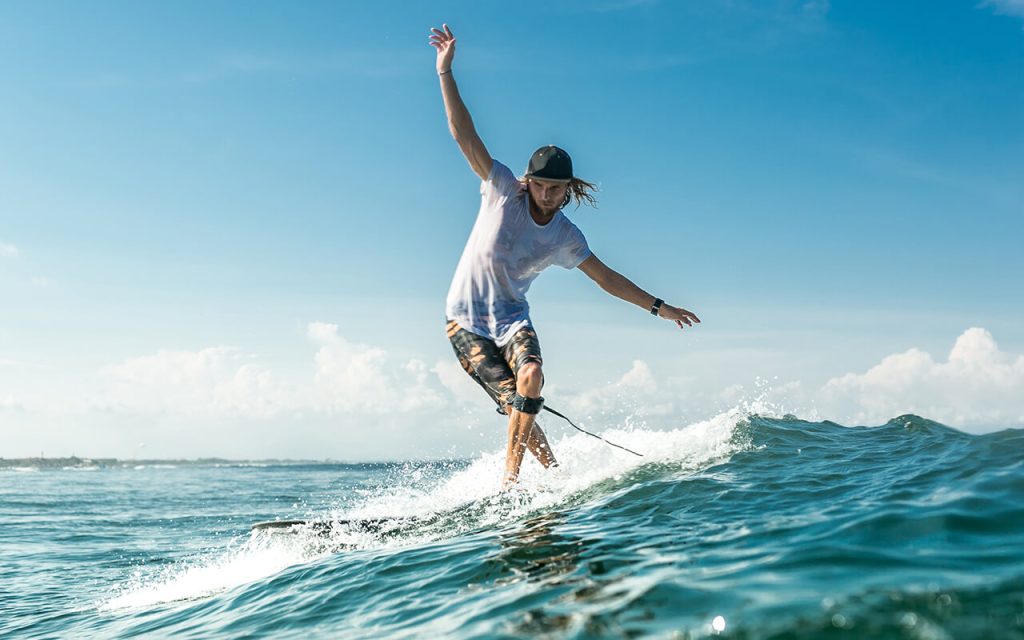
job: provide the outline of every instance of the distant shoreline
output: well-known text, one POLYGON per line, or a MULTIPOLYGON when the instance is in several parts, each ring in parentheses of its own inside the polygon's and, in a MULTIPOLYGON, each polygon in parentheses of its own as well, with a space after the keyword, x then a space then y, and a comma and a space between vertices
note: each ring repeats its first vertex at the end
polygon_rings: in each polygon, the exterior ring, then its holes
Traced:
POLYGON ((226 459, 217 457, 188 459, 135 459, 72 457, 60 457, 0 458, 0 470, 109 469, 121 468, 182 466, 187 467, 219 466, 318 465, 333 465, 383 467, 411 464, 418 465, 441 464, 466 461, 461 459, 370 461, 360 462, 344 461, 333 459, 312 460, 308 459, 226 459))
POLYGON ((346 464, 335 460, 262 459, 258 460, 232 460, 220 458, 172 459, 134 459, 72 457, 62 457, 0 458, 0 469, 25 468, 48 469, 81 468, 116 468, 159 465, 192 466, 204 466, 258 464, 346 464))

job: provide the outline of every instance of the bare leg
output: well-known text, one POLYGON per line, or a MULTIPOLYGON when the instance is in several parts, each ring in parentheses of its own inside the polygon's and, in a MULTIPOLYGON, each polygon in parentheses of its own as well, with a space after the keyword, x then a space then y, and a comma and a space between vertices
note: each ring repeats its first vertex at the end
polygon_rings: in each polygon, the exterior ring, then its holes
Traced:
MULTIPOLYGON (((529 420, 534 424, 526 441, 525 446, 542 465, 546 468, 559 465, 544 433, 540 426, 536 424, 534 416, 517 412, 523 420, 529 420)), ((510 441, 519 432, 517 427, 513 426, 511 418, 509 427, 510 441)), ((511 407, 507 407, 506 414, 514 411, 511 407)), ((509 452, 514 455, 514 448, 510 447, 509 452)))
POLYGON ((528 438, 527 435, 532 429, 535 416, 512 409, 509 416, 507 453, 506 454, 506 470, 504 484, 507 486, 517 481, 528 438))
POLYGON ((545 468, 558 465, 545 435, 540 426, 535 423, 527 441, 527 448, 545 468))
MULTIPOLYGON (((505 486, 517 482, 524 453, 527 447, 546 468, 556 462, 541 428, 535 426, 535 415, 521 412, 515 409, 510 409, 508 431, 509 438, 506 457, 506 465, 505 486)), ((517 377, 517 391, 520 395, 530 398, 539 397, 543 380, 540 363, 528 362, 519 369, 517 377)))

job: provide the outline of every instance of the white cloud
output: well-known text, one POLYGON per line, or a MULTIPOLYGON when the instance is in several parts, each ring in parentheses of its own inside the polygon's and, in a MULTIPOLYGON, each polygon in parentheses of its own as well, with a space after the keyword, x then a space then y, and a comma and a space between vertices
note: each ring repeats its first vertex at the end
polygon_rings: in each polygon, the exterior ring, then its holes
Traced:
POLYGON ((644 419, 648 417, 680 416, 693 408, 691 395, 687 392, 687 381, 679 378, 658 378, 644 360, 634 360, 630 368, 617 379, 604 386, 576 392, 565 390, 553 385, 545 394, 551 400, 551 404, 580 418, 593 418, 599 415, 604 417, 601 421, 610 424, 618 423, 627 418, 644 419))
MULTIPOLYGON (((335 324, 316 322, 306 326, 305 368, 276 368, 257 357, 225 345, 196 350, 164 350, 108 366, 100 371, 101 390, 89 395, 84 407, 72 398, 42 404, 27 397, 0 394, 0 413, 9 424, 22 452, 58 443, 97 455, 107 450, 130 455, 141 441, 156 455, 323 456, 357 459, 451 455, 454 446, 465 452, 501 441, 505 429, 482 391, 451 357, 433 363, 345 339, 335 324), (66 425, 90 425, 87 432, 66 425)), ((588 430, 643 423, 652 428, 671 428, 730 409, 773 415, 792 413, 809 420, 828 419, 844 424, 879 424, 907 412, 973 431, 1024 425, 1024 357, 1001 351, 988 331, 974 327, 960 335, 946 358, 937 359, 917 348, 885 357, 873 368, 836 377, 822 385, 759 379, 751 386, 742 361, 732 377, 714 379, 697 372, 701 367, 655 369, 643 360, 634 360, 604 384, 579 388, 554 379, 543 390, 547 402, 588 430), (687 377, 669 374, 681 370, 695 373, 687 377)), ((0 369, 26 365, 9 359, 0 359, 0 369)), ((555 419, 546 416, 544 424, 558 430, 555 419)))
POLYGON ((250 362, 238 350, 228 347, 213 347, 195 351, 160 351, 154 355, 133 358, 104 368, 100 373, 108 384, 105 395, 99 400, 100 406, 133 411, 197 415, 268 416, 281 408, 283 390, 275 384, 270 371, 250 362))
POLYGON ((655 427, 666 420, 679 421, 732 409, 774 416, 791 413, 808 420, 828 419, 846 425, 877 425, 903 414, 911 413, 975 433, 1024 426, 1024 356, 1002 352, 989 332, 981 328, 970 328, 958 337, 947 357, 939 361, 917 347, 888 356, 863 373, 850 373, 830 379, 824 386, 805 384, 798 380, 785 381, 758 379, 752 385, 732 384, 716 392, 698 379, 664 378, 639 359, 622 376, 602 387, 575 392, 555 387, 544 392, 553 405, 584 421, 612 423, 626 419, 654 422, 655 427))
POLYGON ((17 258, 20 252, 16 246, 8 243, 0 242, 0 258, 17 258))
POLYGON ((851 373, 832 379, 822 388, 818 405, 825 417, 865 424, 876 424, 901 414, 912 413, 950 425, 976 431, 1024 425, 1024 356, 1013 357, 1001 351, 990 333, 982 328, 969 328, 957 339, 945 362, 936 361, 927 353, 915 348, 885 357, 879 364, 861 374, 851 373))
POLYGON ((490 402, 481 387, 472 380, 463 369, 456 358, 437 361, 431 371, 437 376, 439 381, 452 395, 458 403, 463 404, 490 402))
POLYGON ((978 7, 992 7, 995 13, 999 14, 1016 16, 1024 18, 1024 0, 985 0, 978 7))
POLYGON ((448 404, 448 396, 436 372, 417 359, 400 362, 392 358, 382 349, 350 342, 339 335, 337 325, 318 322, 308 324, 307 335, 319 348, 315 356, 314 387, 317 391, 316 406, 342 411, 361 411, 375 413, 405 412, 442 409, 448 404))
POLYGON ((100 373, 106 384, 104 391, 92 404, 102 408, 166 414, 269 418, 287 412, 355 413, 361 415, 384 415, 444 409, 452 400, 446 386, 454 385, 452 372, 428 367, 421 359, 394 359, 383 349, 351 342, 339 335, 337 325, 315 322, 307 326, 307 338, 318 347, 313 357, 312 379, 283 381, 277 379, 269 368, 256 362, 255 357, 230 347, 212 347, 194 351, 160 351, 156 354, 134 358, 103 368, 100 373))

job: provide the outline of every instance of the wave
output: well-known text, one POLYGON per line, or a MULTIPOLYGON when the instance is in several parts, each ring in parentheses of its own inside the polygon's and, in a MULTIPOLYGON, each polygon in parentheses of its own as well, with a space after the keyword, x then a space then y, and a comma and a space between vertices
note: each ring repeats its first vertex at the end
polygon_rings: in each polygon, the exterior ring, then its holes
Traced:
POLYGON ((678 429, 621 428, 602 434, 646 454, 640 459, 579 433, 552 441, 562 466, 550 471, 528 462, 517 491, 498 492, 504 452, 494 451, 464 463, 391 466, 375 486, 359 488, 352 500, 328 509, 295 515, 327 520, 392 518, 395 524, 375 531, 338 527, 325 537, 308 528, 293 535, 255 533, 235 538, 225 547, 151 573, 139 572, 99 605, 107 612, 163 610, 162 630, 203 620, 214 630, 222 619, 236 633, 268 628, 239 622, 271 602, 282 622, 275 631, 314 635, 326 619, 343 622, 346 635, 555 635, 708 634, 727 630, 742 637, 781 635, 810 638, 832 630, 857 628, 866 634, 935 635, 977 627, 1020 624, 1013 608, 1024 580, 1024 461, 1024 431, 1014 429, 976 437, 914 415, 900 416, 879 427, 846 427, 833 423, 749 414, 737 409, 678 429), (984 602, 1006 615, 983 617, 984 602), (207 614, 213 601, 219 615, 207 614))
POLYGON ((737 424, 738 411, 729 411, 709 420, 671 431, 651 431, 640 428, 614 429, 602 434, 610 440, 627 442, 645 455, 640 459, 582 434, 572 434, 550 440, 559 457, 559 467, 546 470, 532 460, 525 461, 518 490, 502 496, 499 471, 504 465, 504 451, 486 452, 461 469, 446 465, 392 467, 385 484, 373 488, 352 508, 300 515, 309 520, 428 520, 432 526, 396 531, 387 529, 376 534, 340 528, 328 540, 311 529, 292 536, 256 532, 233 541, 218 555, 198 557, 180 566, 162 567, 156 575, 140 572, 118 588, 116 594, 101 604, 101 609, 137 608, 167 602, 200 598, 277 573, 287 567, 320 559, 337 551, 397 548, 456 536, 467 532, 513 522, 537 513, 581 503, 670 470, 694 469, 726 457, 738 447, 731 436, 737 424), (438 512, 450 516, 442 520, 431 519, 438 512))

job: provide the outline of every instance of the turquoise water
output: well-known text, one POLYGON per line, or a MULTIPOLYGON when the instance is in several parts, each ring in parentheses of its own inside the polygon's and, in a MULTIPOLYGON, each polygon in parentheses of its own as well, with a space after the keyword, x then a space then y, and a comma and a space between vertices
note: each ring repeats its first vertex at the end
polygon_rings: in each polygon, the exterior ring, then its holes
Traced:
POLYGON ((730 413, 674 431, 620 430, 603 434, 648 455, 638 459, 578 433, 554 439, 563 467, 547 473, 532 462, 525 467, 522 490, 499 495, 500 452, 467 461, 425 464, 198 465, 84 470, 0 470, 0 637, 417 637, 1024 638, 1024 430, 971 436, 918 417, 901 416, 880 427, 858 428, 730 413), (293 534, 249 533, 255 520, 290 518, 397 518, 393 524, 372 533, 339 526, 325 537, 305 528, 293 534))

